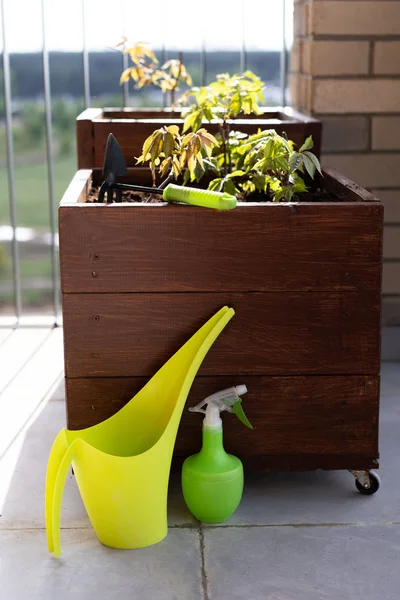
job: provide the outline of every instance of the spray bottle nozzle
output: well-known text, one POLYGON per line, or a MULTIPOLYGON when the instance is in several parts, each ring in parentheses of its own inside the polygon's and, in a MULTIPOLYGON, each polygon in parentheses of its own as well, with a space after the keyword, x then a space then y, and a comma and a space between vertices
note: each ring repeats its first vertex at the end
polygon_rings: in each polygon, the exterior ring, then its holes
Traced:
POLYGON ((221 427, 222 423, 220 416, 220 412, 225 411, 231 412, 235 414, 243 424, 252 429, 253 429, 245 414, 241 405, 242 399, 239 397, 247 392, 247 387, 244 385, 237 386, 225 389, 209 396, 194 407, 188 408, 192 412, 200 412, 206 415, 204 421, 204 425, 208 427, 221 427), (202 408, 207 405, 206 409, 202 408))

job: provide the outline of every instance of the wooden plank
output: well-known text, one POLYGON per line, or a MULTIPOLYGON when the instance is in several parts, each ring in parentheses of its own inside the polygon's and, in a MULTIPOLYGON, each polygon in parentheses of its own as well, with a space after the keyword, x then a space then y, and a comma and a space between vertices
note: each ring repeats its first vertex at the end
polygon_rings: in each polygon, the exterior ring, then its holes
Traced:
MULTIPOLYGON (((346 470, 350 469, 361 470, 376 469, 380 466, 376 455, 368 456, 352 455, 348 454, 338 455, 320 454, 272 455, 242 455, 241 459, 244 465, 245 473, 265 471, 266 472, 277 472, 312 471, 320 469, 327 470, 346 470)), ((181 472, 182 464, 187 456, 178 456, 174 455, 171 468, 173 472, 181 472)))
POLYGON ((11 334, 0 347, 0 364, 2 367, 0 370, 0 393, 4 390, 26 363, 29 359, 38 349, 49 334, 49 330, 34 328, 29 329, 22 328, 14 330, 11 334))
POLYGON ((286 292, 282 293, 207 293, 149 294, 63 294, 63 316, 66 356, 66 374, 70 377, 95 376, 145 376, 153 374, 205 321, 224 305, 232 306, 236 311, 235 318, 211 349, 201 370, 202 375, 257 374, 308 374, 379 373, 380 311, 380 293, 315 293, 286 292))
POLYGON ((89 108, 79 115, 76 120, 77 150, 77 157, 78 169, 92 168, 94 162, 93 130, 93 120, 102 114, 102 110, 95 108, 89 108))
POLYGON ((85 203, 92 184, 92 171, 87 169, 80 169, 74 176, 66 190, 60 202, 60 206, 75 205, 81 203, 85 203))
POLYGON ((63 369, 62 329, 57 328, 51 331, 45 340, 3 393, 0 399, 0 457, 2 456, 50 390, 59 379, 63 369))
POLYGON ((214 211, 188 206, 156 205, 91 205, 61 206, 59 210, 60 228, 60 252, 62 289, 64 293, 99 292, 233 291, 318 290, 376 290, 381 288, 381 268, 383 207, 379 202, 300 204, 293 207, 283 204, 242 205, 231 211, 214 211))
POLYGON ((324 168, 324 187, 330 190, 335 194, 349 201, 358 202, 380 202, 373 194, 334 169, 328 168, 324 168))
MULTIPOLYGON (((238 376, 234 377, 196 377, 186 406, 193 406, 211 393, 230 386, 244 383, 249 389, 243 399, 246 413, 255 430, 246 429, 234 415, 224 415, 224 439, 227 450, 242 457, 269 456, 273 459, 282 455, 309 457, 318 462, 318 455, 330 455, 337 458, 344 455, 378 458, 378 426, 379 376, 349 376, 261 377, 238 376)), ((72 429, 87 427, 102 421, 118 411, 147 382, 146 378, 96 378, 66 379, 68 426, 72 429)), ((175 456, 187 456, 200 449, 202 416, 191 413, 185 408, 178 434, 175 451, 175 456)))

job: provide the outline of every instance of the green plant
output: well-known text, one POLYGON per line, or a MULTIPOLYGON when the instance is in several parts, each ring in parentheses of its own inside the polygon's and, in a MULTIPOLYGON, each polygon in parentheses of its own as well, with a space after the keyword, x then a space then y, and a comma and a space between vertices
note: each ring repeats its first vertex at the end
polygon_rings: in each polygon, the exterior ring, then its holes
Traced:
POLYGON ((213 149, 217 144, 216 139, 203 128, 195 132, 191 132, 181 135, 178 126, 172 125, 155 130, 146 140, 143 145, 142 154, 137 160, 137 164, 148 162, 152 173, 153 185, 156 186, 156 169, 159 168, 161 177, 166 177, 159 187, 164 188, 173 179, 177 179, 185 169, 184 181, 200 179, 205 171, 203 156, 210 158, 213 149))
POLYGON ((267 199, 274 201, 292 201, 300 194, 308 190, 302 175, 306 174, 313 179, 316 172, 322 173, 318 159, 311 151, 313 145, 312 136, 308 137, 302 146, 296 151, 293 143, 273 130, 263 131, 251 136, 237 132, 230 132, 225 148, 210 134, 203 128, 195 132, 191 132, 181 135, 177 126, 169 126, 157 130, 144 142, 142 154, 136 161, 143 164, 148 161, 153 177, 153 185, 156 185, 156 172, 158 167, 161 178, 166 177, 159 187, 165 187, 172 179, 176 179, 184 172, 184 184, 188 181, 199 181, 205 173, 213 173, 217 175, 208 185, 209 190, 223 191, 240 196, 244 201, 256 192, 260 193, 267 199), (226 164, 229 160, 228 171, 226 164))
POLYGON ((133 45, 127 45, 127 40, 124 38, 116 47, 122 47, 122 52, 129 55, 132 61, 134 66, 125 69, 121 75, 120 80, 121 84, 132 79, 136 82, 135 88, 140 89, 149 85, 153 85, 160 88, 164 94, 170 93, 170 104, 174 104, 176 91, 179 90, 179 84, 184 83, 190 86, 192 85, 192 79, 185 66, 182 61, 182 53, 179 53, 179 58, 166 61, 159 69, 157 66, 159 61, 154 53, 148 45, 143 42, 139 42, 133 45))
POLYGON ((238 132, 231 132, 228 143, 229 147, 229 171, 226 170, 226 154, 217 148, 206 165, 216 173, 217 177, 209 183, 209 189, 247 196, 255 192, 260 192, 266 195, 276 202, 281 200, 292 201, 297 194, 307 191, 307 187, 301 175, 306 173, 313 179, 317 170, 322 175, 318 158, 310 151, 313 146, 312 136, 308 137, 299 149, 295 150, 293 142, 278 134, 273 130, 265 130, 249 137, 238 132))
POLYGON ((223 153, 225 157, 224 163, 225 175, 229 173, 231 160, 230 153, 232 147, 229 143, 230 133, 230 121, 240 114, 260 114, 259 102, 263 102, 263 93, 264 85, 260 78, 250 71, 244 73, 231 75, 227 73, 217 75, 217 80, 206 86, 193 88, 181 96, 177 104, 183 106, 190 105, 189 109, 184 115, 184 131, 190 130, 195 131, 201 126, 202 122, 216 120, 219 127, 219 139, 223 153), (194 98, 194 104, 189 103, 194 98))

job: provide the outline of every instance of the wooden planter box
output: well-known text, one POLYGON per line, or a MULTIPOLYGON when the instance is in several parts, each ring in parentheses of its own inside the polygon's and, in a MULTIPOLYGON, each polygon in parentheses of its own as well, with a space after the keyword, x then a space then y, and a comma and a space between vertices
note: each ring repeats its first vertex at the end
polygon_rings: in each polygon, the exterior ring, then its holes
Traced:
MULTIPOLYGON (((224 304, 234 307, 237 313, 205 359, 189 396, 188 407, 210 394, 230 385, 246 384, 249 391, 244 400, 246 413, 256 429, 249 431, 236 418, 226 417, 225 446, 252 467, 270 470, 347 469, 367 469, 377 466, 380 353, 380 311, 383 205, 370 194, 332 171, 325 171, 324 187, 338 195, 338 203, 270 204, 241 204, 234 211, 221 212, 179 205, 141 204, 100 205, 83 203, 92 180, 92 171, 78 171, 59 208, 60 246, 68 426, 73 429, 91 426, 118 411, 192 334, 224 304)), ((202 418, 184 411, 174 454, 181 458, 199 450, 202 418)))
MULTIPOLYGON (((131 159, 130 167, 135 167, 134 157, 140 156, 144 140, 156 129, 164 125, 183 124, 179 111, 171 111, 167 109, 109 109, 87 109, 77 117, 78 169, 97 168, 102 168, 106 143, 109 133, 113 133, 117 139, 127 159, 131 159)), ((300 146, 309 135, 313 135, 314 145, 313 152, 319 157, 321 144, 321 122, 311 117, 298 113, 290 108, 263 108, 263 116, 250 116, 235 120, 234 128, 248 134, 256 133, 260 129, 274 129, 281 134, 284 130, 290 139, 300 146)), ((218 130, 218 125, 206 123, 205 126, 210 133, 216 134, 218 130)))

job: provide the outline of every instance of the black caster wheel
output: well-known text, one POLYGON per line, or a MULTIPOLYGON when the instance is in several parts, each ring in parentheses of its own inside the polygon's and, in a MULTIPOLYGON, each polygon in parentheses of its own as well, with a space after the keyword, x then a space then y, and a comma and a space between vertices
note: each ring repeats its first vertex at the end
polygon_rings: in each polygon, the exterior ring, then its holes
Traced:
POLYGON ((358 491, 363 495, 371 495, 375 494, 378 490, 380 486, 380 479, 377 473, 376 473, 372 471, 369 473, 370 483, 370 487, 368 488, 364 487, 356 478, 355 483, 355 484, 358 491))

